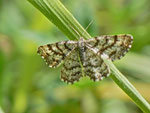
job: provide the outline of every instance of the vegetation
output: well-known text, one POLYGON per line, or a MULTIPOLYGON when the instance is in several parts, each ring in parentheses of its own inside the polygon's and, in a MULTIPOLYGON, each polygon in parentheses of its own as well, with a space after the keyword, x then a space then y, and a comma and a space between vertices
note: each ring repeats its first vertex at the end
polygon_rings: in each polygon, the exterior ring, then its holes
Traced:
MULTIPOLYGON (((114 93, 119 92, 112 81, 108 78, 98 83, 93 83, 87 77, 74 85, 67 85, 59 80, 60 69, 49 69, 40 58, 36 54, 36 50, 38 46, 46 43, 50 43, 67 39, 58 31, 56 27, 49 23, 41 13, 36 10, 28 3, 24 1, 24 3, 17 0, 11 1, 2 1, 0 23, 0 55, 1 59, 0 70, 1 79, 0 85, 1 93, 0 98, 1 106, 5 112, 12 112, 16 113, 31 112, 43 113, 50 112, 73 112, 94 113, 101 112, 106 113, 131 112, 140 113, 141 111, 130 101, 122 94, 114 93)), ((148 36, 149 34, 148 30, 150 26, 149 17, 149 1, 147 0, 137 2, 134 0, 128 2, 116 0, 116 5, 113 0, 108 2, 103 0, 99 1, 64 1, 65 4, 85 28, 92 19, 94 22, 87 31, 93 36, 96 36, 100 34, 112 34, 129 33, 134 35, 134 44, 130 53, 126 55, 126 57, 119 61, 115 62, 117 66, 130 80, 138 88, 142 87, 140 91, 148 101, 149 99, 148 93, 149 83, 149 70, 148 66, 150 66, 149 53, 149 40, 148 36)), ((76 34, 61 30, 69 37, 76 38, 76 34)), ((75 26, 81 35, 83 30, 75 26)), ((63 28, 68 30, 70 26, 67 29, 67 25, 64 24, 63 28)), ((85 33, 86 37, 91 37, 85 33)))

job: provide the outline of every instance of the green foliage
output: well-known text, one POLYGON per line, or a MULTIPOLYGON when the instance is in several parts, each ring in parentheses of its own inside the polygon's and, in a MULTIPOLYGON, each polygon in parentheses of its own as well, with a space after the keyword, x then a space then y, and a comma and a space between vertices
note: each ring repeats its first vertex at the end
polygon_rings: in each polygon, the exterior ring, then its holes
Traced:
MULTIPOLYGON (((138 113, 142 113, 116 86, 112 81, 108 78, 98 83, 93 83, 87 77, 74 85, 67 85, 59 80, 60 68, 56 69, 52 69, 48 68, 40 57, 36 53, 38 46, 45 44, 68 39, 53 25, 27 1, 13 0, 2 0, 0 6, 0 78, 0 100, 1 108, 7 113, 54 113, 73 112, 86 113, 90 112, 95 113, 99 112, 106 113, 112 113, 113 111, 119 113, 127 112, 138 113)), ((93 20, 93 24, 89 27, 88 31, 91 35, 96 36, 103 34, 112 34, 129 33, 134 36, 134 43, 130 53, 125 56, 122 60, 114 62, 118 65, 117 66, 130 80, 138 89, 147 100, 150 101, 149 94, 150 79, 148 66, 150 65, 149 53, 150 49, 150 33, 149 31, 150 27, 149 0, 143 0, 139 1, 135 0, 128 1, 124 0, 98 0, 90 1, 70 0, 72 1, 64 0, 63 2, 67 8, 71 11, 84 28, 93 20)))
MULTIPOLYGON (((77 36, 71 38, 76 39, 77 39, 81 36, 82 38, 82 34, 88 34, 78 23, 65 7, 63 6, 59 0, 44 0, 46 1, 40 0, 28 0, 36 7, 50 20, 61 30, 66 34, 73 34, 71 35, 77 34, 77 36), (64 26, 63 28, 62 30, 62 26, 64 26), (81 35, 79 34, 82 33, 81 35), (68 28, 70 29, 67 29, 68 28)), ((149 104, 133 86, 117 69, 112 63, 109 59, 105 58, 107 59, 104 58, 105 63, 109 66, 113 74, 110 76, 125 93, 126 91, 126 93, 141 109, 144 113, 150 112, 150 106, 149 104)), ((87 39, 89 38, 89 35, 85 36, 83 35, 84 38, 87 39)))

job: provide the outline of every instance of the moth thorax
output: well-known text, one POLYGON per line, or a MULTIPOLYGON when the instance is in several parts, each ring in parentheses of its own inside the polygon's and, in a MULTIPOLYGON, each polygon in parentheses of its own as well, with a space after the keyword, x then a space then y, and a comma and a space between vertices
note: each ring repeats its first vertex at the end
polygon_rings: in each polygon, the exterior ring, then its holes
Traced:
POLYGON ((83 62, 85 49, 85 42, 83 38, 81 37, 79 41, 78 42, 79 55, 81 62, 82 64, 83 62))
POLYGON ((79 48, 80 48, 84 47, 85 43, 84 45, 84 39, 81 37, 78 43, 79 48))

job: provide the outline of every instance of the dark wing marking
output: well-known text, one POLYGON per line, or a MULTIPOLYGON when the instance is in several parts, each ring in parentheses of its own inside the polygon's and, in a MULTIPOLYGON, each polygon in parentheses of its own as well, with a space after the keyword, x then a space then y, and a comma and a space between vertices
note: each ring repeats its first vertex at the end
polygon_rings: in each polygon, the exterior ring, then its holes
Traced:
POLYGON ((110 70, 108 66, 107 66, 99 55, 97 55, 97 53, 94 49, 87 46, 85 48, 84 54, 83 52, 84 56, 84 60, 82 62, 84 72, 85 76, 89 76, 91 80, 92 79, 94 81, 99 81, 106 77, 110 74, 110 70))
POLYGON ((53 44, 49 44, 42 46, 39 47, 37 53, 39 53, 42 57, 43 58, 44 58, 46 62, 49 66, 50 67, 54 67, 54 68, 59 66, 65 58, 67 56, 71 53, 72 49, 76 48, 77 46, 77 42, 75 41, 61 41, 63 42, 58 42, 53 44))
POLYGON ((80 77, 82 77, 82 70, 81 65, 79 59, 78 48, 74 48, 76 49, 72 50, 71 54, 68 55, 64 61, 64 62, 61 72, 61 79, 66 82, 68 83, 72 83, 72 85, 75 81, 79 81, 80 77))
POLYGON ((98 49, 97 50, 98 54, 101 55, 104 53, 105 54, 113 61, 119 59, 125 55, 129 50, 131 47, 133 41, 133 37, 132 36, 128 34, 127 35, 123 34, 119 34, 121 35, 105 35, 93 38, 90 39, 85 42, 92 48, 98 49))

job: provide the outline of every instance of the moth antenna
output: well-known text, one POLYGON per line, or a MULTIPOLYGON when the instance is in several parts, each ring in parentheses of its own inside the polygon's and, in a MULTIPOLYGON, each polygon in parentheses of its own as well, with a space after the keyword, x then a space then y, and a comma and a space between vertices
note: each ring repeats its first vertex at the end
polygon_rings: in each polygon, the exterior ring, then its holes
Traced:
POLYGON ((80 32, 78 32, 71 26, 72 29, 76 32, 80 39, 81 35, 78 33, 80 32))
MULTIPOLYGON (((87 31, 87 30, 91 25, 93 22, 93 20, 91 20, 87 27, 86 26, 85 31, 87 31)), ((84 31, 82 35, 84 35, 85 32, 84 31)))
POLYGON ((85 29, 83 33, 82 32, 82 36, 78 33, 80 32, 78 32, 71 26, 72 29, 77 33, 80 38, 83 36, 86 31, 90 26, 93 22, 93 20, 91 20, 87 27, 85 29))
POLYGON ((87 27, 84 29, 86 30, 90 27, 93 22, 93 20, 91 20, 87 27))

